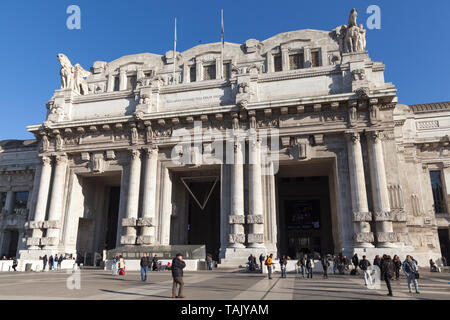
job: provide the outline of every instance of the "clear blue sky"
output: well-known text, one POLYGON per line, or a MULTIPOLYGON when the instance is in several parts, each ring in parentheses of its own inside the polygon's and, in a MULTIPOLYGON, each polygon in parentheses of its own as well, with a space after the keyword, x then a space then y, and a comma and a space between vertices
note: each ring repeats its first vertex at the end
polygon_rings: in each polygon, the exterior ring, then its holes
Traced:
POLYGON ((301 29, 331 30, 347 22, 350 9, 355 6, 359 12, 358 23, 365 23, 367 19, 366 9, 371 3, 381 7, 381 30, 369 30, 367 35, 368 51, 373 61, 382 61, 386 66, 385 79, 397 85, 400 103, 409 104, 446 101, 450 100, 450 87, 448 79, 450 68, 450 1, 439 0, 425 1, 414 0, 406 1, 362 0, 328 1, 273 0, 185 1, 115 0, 34 0, 22 1, 2 0, 0 6, 0 74, 0 139, 29 139, 34 137, 25 130, 27 125, 43 123, 46 112, 45 105, 60 85, 57 53, 65 53, 74 64, 79 63, 87 69, 97 60, 110 61, 125 55, 146 52, 162 54, 173 48, 173 19, 177 16, 178 34, 178 50, 183 51, 200 43, 220 42, 220 8, 224 9, 226 41, 240 43, 250 38, 262 40, 282 32, 301 29), (67 7, 76 3, 81 9, 81 30, 70 30, 66 29, 67 7))

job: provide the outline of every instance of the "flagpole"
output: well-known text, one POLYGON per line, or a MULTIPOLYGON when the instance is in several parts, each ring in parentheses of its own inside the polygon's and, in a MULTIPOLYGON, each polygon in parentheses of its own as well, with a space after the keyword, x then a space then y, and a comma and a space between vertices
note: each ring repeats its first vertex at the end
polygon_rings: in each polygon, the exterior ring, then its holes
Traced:
POLYGON ((177 60, 176 57, 176 50, 177 36, 176 21, 176 17, 175 19, 175 23, 174 40, 174 53, 173 70, 173 84, 176 84, 176 65, 177 60))

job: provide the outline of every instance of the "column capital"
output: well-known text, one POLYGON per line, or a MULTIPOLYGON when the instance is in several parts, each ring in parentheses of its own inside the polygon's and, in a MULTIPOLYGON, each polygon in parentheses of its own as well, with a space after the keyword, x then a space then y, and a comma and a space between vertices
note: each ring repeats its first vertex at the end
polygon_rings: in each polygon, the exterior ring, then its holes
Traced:
POLYGON ((352 131, 350 132, 346 132, 346 136, 348 140, 355 144, 360 142, 361 137, 361 133, 359 132, 352 131))
POLYGON ((45 166, 50 166, 51 164, 51 158, 48 156, 43 156, 39 157, 41 158, 42 165, 45 166))
POLYGON ((381 142, 381 141, 384 137, 383 132, 381 131, 376 130, 374 131, 370 131, 366 133, 368 138, 375 144, 381 142))
POLYGON ((153 156, 158 155, 159 151, 159 147, 155 145, 151 145, 151 146, 144 149, 144 151, 147 157, 149 157, 153 156))
POLYGON ((61 153, 63 154, 56 154, 55 156, 56 164, 62 164, 67 163, 68 159, 68 157, 66 153, 61 153))
POLYGON ((131 149, 129 150, 130 152, 131 157, 133 160, 139 158, 141 153, 142 152, 138 149, 131 149))

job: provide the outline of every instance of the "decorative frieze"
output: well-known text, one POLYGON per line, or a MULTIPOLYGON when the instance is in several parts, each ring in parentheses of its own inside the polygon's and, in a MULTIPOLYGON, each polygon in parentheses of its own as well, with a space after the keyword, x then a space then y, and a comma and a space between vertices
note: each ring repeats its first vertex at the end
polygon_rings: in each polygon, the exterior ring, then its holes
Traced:
POLYGON ((370 212, 353 212, 353 221, 356 222, 371 222, 372 220, 372 213, 370 212))
POLYGON ((150 218, 152 217, 148 218, 139 218, 136 225, 140 227, 154 227, 155 225, 154 218, 150 218))
POLYGON ((41 245, 46 246, 51 246, 53 247, 59 245, 59 238, 55 237, 46 237, 41 239, 41 245))
POLYGON ((155 239, 154 236, 144 236, 140 235, 142 236, 138 236, 136 240, 136 244, 141 245, 151 245, 155 243, 155 239))
POLYGON ((247 215, 247 224, 264 224, 264 219, 263 215, 247 215))
POLYGON ((229 215, 229 224, 244 224, 245 222, 245 216, 243 215, 229 215))
POLYGON ((29 229, 39 229, 43 228, 44 224, 44 221, 31 221, 25 224, 27 225, 25 227, 29 229))
POLYGON ((373 217, 374 215, 374 221, 392 221, 394 218, 393 212, 391 211, 381 211, 379 212, 374 212, 373 217))
POLYGON ((232 244, 244 244, 245 242, 245 234, 229 234, 229 243, 232 244))
POLYGON ((50 220, 48 221, 44 221, 42 227, 44 229, 61 229, 61 223, 60 221, 50 220))
POLYGON ((27 238, 26 242, 27 246, 40 246, 41 244, 41 239, 43 238, 31 237, 29 238, 27 238))
POLYGON ((370 243, 374 242, 374 234, 371 232, 366 233, 360 232, 354 234, 354 241, 357 243, 370 243))
POLYGON ((248 243, 264 243, 264 234, 259 234, 252 233, 248 234, 248 243))
POLYGON ((120 241, 121 245, 132 245, 136 244, 136 236, 132 236, 122 235, 120 241))
POLYGON ((399 237, 398 233, 394 232, 377 232, 377 241, 380 243, 386 243, 398 242, 399 237))
POLYGON ((135 227, 137 222, 135 218, 123 218, 122 221, 122 226, 125 227, 135 227))

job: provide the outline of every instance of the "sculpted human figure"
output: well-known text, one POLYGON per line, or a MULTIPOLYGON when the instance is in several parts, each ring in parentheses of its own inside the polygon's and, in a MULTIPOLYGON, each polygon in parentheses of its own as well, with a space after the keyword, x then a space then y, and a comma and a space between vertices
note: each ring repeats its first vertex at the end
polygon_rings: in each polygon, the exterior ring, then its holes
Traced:
POLYGON ((348 28, 351 28, 357 26, 357 15, 358 13, 356 9, 354 8, 353 8, 350 13, 348 23, 348 28))

